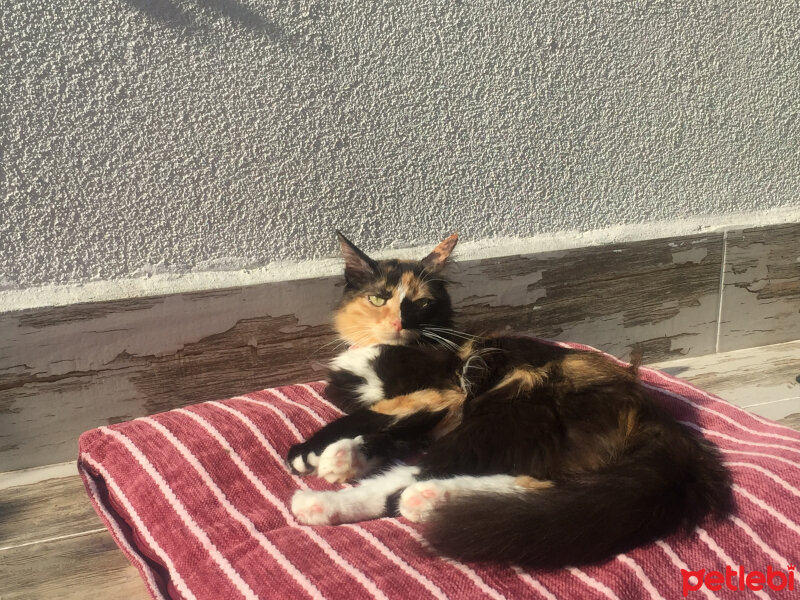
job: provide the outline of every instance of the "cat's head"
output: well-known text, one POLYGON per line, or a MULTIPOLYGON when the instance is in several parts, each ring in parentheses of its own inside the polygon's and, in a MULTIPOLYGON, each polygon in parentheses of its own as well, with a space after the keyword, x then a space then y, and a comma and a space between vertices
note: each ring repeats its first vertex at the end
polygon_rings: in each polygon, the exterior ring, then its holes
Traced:
POLYGON ((335 313, 334 324, 341 338, 353 345, 432 343, 439 337, 446 337, 444 330, 452 327, 452 308, 442 271, 459 238, 455 233, 437 245, 431 253, 420 261, 390 260, 373 260, 337 231, 345 262, 345 287, 343 299, 335 313))

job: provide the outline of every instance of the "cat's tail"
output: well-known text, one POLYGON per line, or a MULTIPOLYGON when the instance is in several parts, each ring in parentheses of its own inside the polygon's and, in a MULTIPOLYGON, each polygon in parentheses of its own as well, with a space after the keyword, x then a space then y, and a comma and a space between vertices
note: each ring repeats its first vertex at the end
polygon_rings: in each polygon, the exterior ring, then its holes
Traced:
POLYGON ((716 448, 698 440, 681 436, 675 439, 651 442, 612 466, 576 477, 550 487, 505 493, 477 493, 454 497, 450 503, 437 508, 428 524, 426 537, 439 552, 456 559, 510 562, 536 568, 554 568, 599 562, 679 530, 689 531, 708 514, 724 516, 733 509, 729 473, 722 465, 716 448))

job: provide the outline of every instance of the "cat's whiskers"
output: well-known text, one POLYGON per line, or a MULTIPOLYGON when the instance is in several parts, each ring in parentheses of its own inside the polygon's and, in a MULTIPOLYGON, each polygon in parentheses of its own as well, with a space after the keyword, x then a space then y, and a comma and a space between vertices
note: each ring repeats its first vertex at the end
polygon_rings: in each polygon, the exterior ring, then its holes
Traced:
POLYGON ((335 344, 334 351, 340 347, 345 343, 348 343, 345 339, 340 337, 336 337, 335 339, 331 341, 324 344, 315 350, 312 356, 315 354, 332 345, 335 344))
POLYGON ((421 283, 440 282, 447 284, 450 283, 447 279, 437 278, 425 277, 424 276, 420 278, 421 283))
POLYGON ((469 374, 470 370, 475 369, 486 369, 487 367, 485 362, 479 354, 473 354, 468 358, 463 367, 460 376, 460 383, 463 390, 467 395, 470 395, 472 391, 472 382, 470 381, 469 374), (474 365, 473 362, 480 362, 480 365, 474 365))
POLYGON ((368 342, 374 339, 374 330, 368 329, 359 330, 355 335, 354 339, 350 340, 344 340, 352 347, 357 347, 362 345, 366 342, 368 342))
POLYGON ((443 278, 433 278, 434 274, 435 275, 439 273, 436 271, 432 271, 424 270, 419 277, 422 284, 433 282, 441 282, 446 285, 452 282, 448 280, 443 278))
POLYGON ((344 346, 351 346, 358 345, 363 341, 368 340, 372 334, 372 330, 368 328, 363 328, 352 332, 357 336, 355 342, 340 336, 333 340, 321 346, 311 354, 312 357, 326 348, 334 344, 336 345, 331 349, 335 352, 344 346))
POLYGON ((454 351, 452 348, 448 347, 444 341, 440 338, 433 337, 432 335, 427 335, 424 337, 427 337, 432 340, 435 344, 444 348, 449 351, 454 351))
POLYGON ((432 340, 439 345, 446 349, 457 353, 460 348, 457 344, 431 331, 423 329, 421 333, 423 337, 427 337, 432 340))
POLYGON ((331 349, 335 353, 342 344, 341 338, 338 337, 333 340, 324 344, 317 348, 309 355, 309 359, 313 358, 328 347, 334 344, 337 344, 331 349))
POLYGON ((440 333, 445 333, 460 337, 465 339, 476 340, 483 339, 479 336, 465 333, 454 329, 441 327, 425 326, 424 328, 428 330, 434 331, 440 333))

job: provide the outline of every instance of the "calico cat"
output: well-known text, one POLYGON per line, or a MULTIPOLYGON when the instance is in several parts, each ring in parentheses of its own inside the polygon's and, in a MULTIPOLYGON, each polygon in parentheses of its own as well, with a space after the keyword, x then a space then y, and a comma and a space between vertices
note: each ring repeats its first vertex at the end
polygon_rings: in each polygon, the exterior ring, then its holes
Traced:
POLYGON ((320 525, 362 521, 397 512, 414 522, 424 522, 426 539, 441 553, 458 559, 512 562, 542 569, 599 562, 674 532, 689 531, 706 516, 724 517, 733 509, 730 478, 714 445, 693 435, 652 400, 637 378, 635 366, 625 368, 597 353, 574 350, 522 336, 473 336, 454 331, 452 306, 442 272, 458 239, 454 234, 421 261, 374 261, 339 233, 345 260, 345 292, 334 321, 341 337, 355 346, 332 361, 326 394, 347 413, 289 452, 288 461, 297 473, 318 475, 333 483, 357 479, 384 465, 384 470, 352 487, 334 491, 297 491, 291 509, 301 522, 320 525), (397 462, 421 452, 415 465, 397 462))

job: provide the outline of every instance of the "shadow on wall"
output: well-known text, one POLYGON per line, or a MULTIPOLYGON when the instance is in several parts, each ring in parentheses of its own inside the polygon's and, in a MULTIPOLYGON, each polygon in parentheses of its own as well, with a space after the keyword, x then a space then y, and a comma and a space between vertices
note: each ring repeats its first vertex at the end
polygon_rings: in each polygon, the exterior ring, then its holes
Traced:
POLYGON ((223 17, 228 19, 235 24, 256 32, 262 32, 274 41, 278 41, 285 38, 285 32, 277 24, 269 22, 256 12, 237 0, 154 0, 124 0, 131 6, 151 19, 167 26, 195 30, 201 29, 204 24, 200 12, 223 17))

